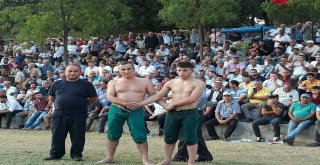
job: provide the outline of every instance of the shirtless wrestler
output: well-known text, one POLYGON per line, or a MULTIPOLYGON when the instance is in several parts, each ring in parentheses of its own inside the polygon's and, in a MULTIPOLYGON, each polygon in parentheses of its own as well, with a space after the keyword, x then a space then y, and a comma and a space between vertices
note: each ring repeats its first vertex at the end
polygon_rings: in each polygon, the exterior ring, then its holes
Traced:
MULTIPOLYGON (((119 65, 119 73, 123 76, 117 80, 112 80, 108 83, 107 98, 112 104, 110 107, 108 114, 107 149, 106 158, 96 163, 113 163, 116 149, 119 143, 119 140, 123 132, 123 124, 127 120, 132 138, 136 144, 139 152, 140 152, 142 159, 144 165, 150 164, 148 157, 147 130, 145 124, 143 110, 141 106, 137 106, 136 102, 140 102, 144 99, 146 94, 150 96, 155 94, 155 91, 151 81, 145 78, 139 78, 135 76, 135 72, 134 67, 131 63, 125 62, 121 62, 119 65)), ((165 102, 160 100, 159 103, 165 107, 165 102)))
POLYGON ((139 106, 151 103, 158 100, 172 91, 172 102, 164 107, 168 112, 166 118, 164 129, 165 148, 164 150, 165 156, 164 160, 159 164, 164 165, 170 165, 172 160, 172 154, 175 147, 175 143, 177 142, 180 131, 181 129, 182 136, 182 140, 187 144, 188 156, 188 164, 191 165, 195 164, 196 157, 197 153, 197 141, 198 143, 197 134, 197 129, 199 121, 199 115, 197 109, 198 101, 202 93, 205 88, 205 83, 198 79, 192 78, 193 68, 193 64, 189 62, 181 62, 177 64, 177 71, 179 78, 171 80, 165 84, 161 91, 150 97, 138 103, 139 106))

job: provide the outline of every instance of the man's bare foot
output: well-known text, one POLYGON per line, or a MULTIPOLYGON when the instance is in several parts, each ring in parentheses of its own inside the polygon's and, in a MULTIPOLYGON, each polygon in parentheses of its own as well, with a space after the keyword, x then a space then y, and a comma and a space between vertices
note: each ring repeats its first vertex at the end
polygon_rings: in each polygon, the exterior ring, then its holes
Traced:
POLYGON ((169 160, 170 161, 164 160, 163 161, 157 164, 158 165, 171 165, 171 161, 169 160))
POLYGON ((110 164, 115 163, 113 160, 109 159, 105 159, 101 160, 95 163, 98 164, 110 164))

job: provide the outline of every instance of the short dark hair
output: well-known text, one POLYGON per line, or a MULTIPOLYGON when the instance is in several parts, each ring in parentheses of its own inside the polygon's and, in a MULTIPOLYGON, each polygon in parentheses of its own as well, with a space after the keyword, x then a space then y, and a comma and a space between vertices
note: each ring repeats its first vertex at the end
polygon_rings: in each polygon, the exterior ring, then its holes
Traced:
POLYGON ((308 73, 307 72, 306 77, 309 76, 315 77, 316 76, 312 73, 308 73))
POLYGON ((189 68, 193 69, 194 67, 194 65, 190 62, 186 61, 188 62, 178 62, 177 67, 182 68, 189 68))
POLYGON ((130 64, 134 70, 134 65, 131 63, 127 61, 121 61, 117 64, 119 65, 117 66, 130 64))
POLYGON ((7 99, 7 96, 6 95, 2 95, 1 97, 0 95, 0 98, 7 99))
POLYGON ((231 80, 230 83, 234 85, 239 86, 239 82, 235 80, 231 80))
POLYGON ((320 90, 320 86, 315 86, 311 87, 311 89, 313 89, 320 90))

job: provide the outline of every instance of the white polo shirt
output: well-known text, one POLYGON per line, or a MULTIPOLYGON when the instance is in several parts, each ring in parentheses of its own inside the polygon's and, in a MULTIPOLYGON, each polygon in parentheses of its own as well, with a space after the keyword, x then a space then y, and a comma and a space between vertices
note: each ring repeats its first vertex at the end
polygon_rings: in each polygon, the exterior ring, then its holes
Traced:
POLYGON ((8 111, 12 112, 16 110, 23 110, 23 108, 16 100, 10 99, 5 103, 0 103, 0 110, 10 110, 8 111))

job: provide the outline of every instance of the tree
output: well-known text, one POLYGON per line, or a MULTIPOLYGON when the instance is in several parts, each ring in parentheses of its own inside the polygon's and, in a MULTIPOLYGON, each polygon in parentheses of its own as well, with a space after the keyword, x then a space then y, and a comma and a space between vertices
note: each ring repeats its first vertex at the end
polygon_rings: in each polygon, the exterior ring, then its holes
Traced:
MULTIPOLYGON (((64 60, 66 64, 68 63, 67 48, 67 37, 71 34, 77 36, 85 36, 94 35, 96 36, 105 35, 112 32, 119 32, 124 29, 124 24, 131 20, 131 16, 130 9, 118 0, 97 0, 93 1, 77 0, 41 0, 35 3, 15 5, 13 8, 24 9, 22 14, 16 13, 15 17, 0 17, 0 22, 2 21, 13 22, 14 27, 13 31, 17 33, 17 40, 28 40, 34 41, 37 43, 43 43, 46 38, 54 36, 62 36, 64 41, 64 60)), ((4 7, 4 11, 12 10, 12 7, 4 7)), ((3 29, 10 27, 9 25, 2 28, 3 29)))
POLYGON ((203 57, 202 56, 203 31, 204 27, 211 24, 218 25, 224 26, 222 25, 230 24, 237 19, 238 4, 238 0, 209 0, 211 1, 205 0, 176 0, 172 1, 164 0, 159 0, 163 7, 159 13, 159 17, 167 24, 173 24, 180 28, 185 28, 189 29, 191 28, 198 27, 200 32, 200 60, 202 61, 203 57))
POLYGON ((283 23, 288 24, 292 24, 298 22, 304 22, 310 20, 314 20, 320 13, 319 9, 320 7, 320 0, 307 0, 309 1, 301 0, 288 0, 288 5, 284 6, 283 6, 269 2, 264 2, 262 5, 263 10, 267 13, 268 16, 274 24, 279 24, 283 23))

